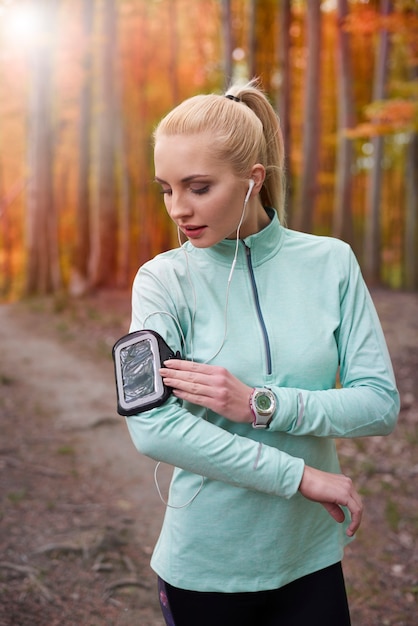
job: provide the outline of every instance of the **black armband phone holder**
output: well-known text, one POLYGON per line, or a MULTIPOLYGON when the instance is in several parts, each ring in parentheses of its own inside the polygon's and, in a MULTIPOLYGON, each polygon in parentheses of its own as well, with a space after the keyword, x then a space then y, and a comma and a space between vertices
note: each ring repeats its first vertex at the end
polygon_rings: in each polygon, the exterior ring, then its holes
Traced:
POLYGON ((150 330, 140 330, 128 334, 120 338, 114 345, 112 351, 115 371, 117 398, 117 410, 120 415, 127 416, 133 415, 161 405, 165 402, 173 390, 164 385, 159 370, 165 360, 173 358, 181 358, 180 353, 174 353, 164 340, 157 332, 150 330))

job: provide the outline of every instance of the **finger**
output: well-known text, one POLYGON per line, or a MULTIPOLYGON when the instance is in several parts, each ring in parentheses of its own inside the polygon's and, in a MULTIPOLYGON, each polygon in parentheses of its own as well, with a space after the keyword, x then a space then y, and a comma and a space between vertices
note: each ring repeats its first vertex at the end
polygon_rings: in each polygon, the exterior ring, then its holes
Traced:
POLYGON ((209 380, 204 376, 196 374, 193 372, 177 371, 161 368, 160 370, 160 374, 163 379, 164 384, 196 394, 197 393, 207 393, 211 385, 209 380))
POLYGON ((175 396, 184 400, 190 401, 192 403, 209 407, 208 402, 213 400, 216 396, 218 390, 212 386, 206 377, 186 372, 175 372, 162 369, 160 371, 165 385, 172 388, 175 396), (168 372, 166 376, 164 372, 168 372))
POLYGON ((353 515, 350 523, 346 531, 347 536, 352 537, 357 531, 359 527, 361 522, 361 518, 357 515, 353 515))
POLYGON ((207 376, 207 374, 202 374, 198 372, 193 368, 185 366, 179 368, 171 368, 161 367, 159 370, 160 374, 165 376, 169 376, 182 378, 189 377, 190 380, 194 380, 196 377, 201 376, 199 377, 207 376))
POLYGON ((195 372, 199 371, 204 372, 205 370, 210 368, 210 366, 196 362, 180 359, 169 359, 163 362, 163 366, 171 370, 188 371, 195 371, 195 372))
MULTIPOLYGON (((358 529, 360 525, 362 517, 362 512, 357 509, 353 511, 350 511, 351 515, 351 520, 349 525, 346 531, 347 536, 352 537, 358 529)), ((341 507, 336 504, 328 503, 321 503, 328 512, 338 523, 342 523, 345 519, 344 513, 341 507)))
POLYGON ((179 380, 184 380, 185 378, 185 372, 183 371, 176 370, 165 368, 161 368, 160 367, 159 372, 162 378, 166 379, 179 380))
POLYGON ((174 366, 167 367, 163 366, 159 370, 160 375, 164 378, 177 378, 190 381, 191 382, 200 382, 203 384, 208 384, 209 377, 211 377, 211 373, 207 371, 202 371, 198 364, 192 362, 182 361, 176 361, 166 361, 167 365, 172 362, 174 366))
POLYGON ((344 512, 340 506, 334 503, 331 503, 323 502, 321 503, 328 512, 338 523, 342 523, 344 521, 345 517, 345 516, 344 512))
POLYGON ((350 511, 351 515, 351 521, 347 529, 346 533, 349 537, 353 536, 358 529, 361 523, 363 511, 362 503, 359 497, 357 499, 353 497, 353 501, 347 505, 350 511))

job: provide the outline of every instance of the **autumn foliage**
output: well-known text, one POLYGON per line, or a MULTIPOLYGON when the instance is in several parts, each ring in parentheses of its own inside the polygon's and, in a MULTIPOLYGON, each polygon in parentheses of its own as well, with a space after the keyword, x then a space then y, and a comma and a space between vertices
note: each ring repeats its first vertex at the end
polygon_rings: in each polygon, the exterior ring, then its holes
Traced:
POLYGON ((257 75, 281 117, 287 148, 288 226, 346 239, 352 245, 370 282, 379 282, 395 287, 418 288, 418 147, 418 6, 410 1, 331 2, 216 0, 0 0, 0 298, 15 298, 27 294, 67 291, 78 296, 93 288, 128 287, 138 266, 156 253, 178 243, 153 181, 151 134, 156 121, 177 102, 197 92, 221 91, 232 77, 243 80, 257 75), (372 185, 379 191, 370 196, 372 185))

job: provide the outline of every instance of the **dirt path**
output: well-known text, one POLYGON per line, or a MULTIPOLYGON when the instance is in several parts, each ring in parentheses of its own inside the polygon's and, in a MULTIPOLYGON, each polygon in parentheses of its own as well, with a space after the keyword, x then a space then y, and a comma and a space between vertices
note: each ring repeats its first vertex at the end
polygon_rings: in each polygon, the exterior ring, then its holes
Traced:
POLYGON ((31 320, 19 316, 13 306, 1 306, 0 311, 0 341, 3 364, 2 371, 9 372, 12 378, 24 381, 30 403, 53 418, 51 429, 56 434, 78 433, 78 444, 83 446, 83 461, 94 471, 106 471, 106 480, 117 481, 121 493, 128 494, 130 499, 138 498, 139 486, 142 500, 145 496, 150 517, 161 516, 162 506, 153 487, 153 475, 154 463, 136 452, 132 444, 124 420, 116 414, 114 380, 111 360, 95 359, 95 345, 88 356, 90 350, 57 342, 57 337, 39 334, 27 323, 31 320), (144 479, 138 485, 138 476, 144 479))
MULTIPOLYGON (((164 507, 157 494, 153 479, 154 463, 135 452, 123 419, 116 415, 113 367, 109 354, 112 343, 126 331, 129 318, 129 294, 99 294, 86 301, 74 303, 45 300, 29 304, 0 305, 0 469, 1 526, 0 545, 0 626, 100 626, 159 626, 163 624, 156 601, 154 577, 149 568, 149 556, 160 527, 164 507)), ((418 587, 418 498, 416 490, 418 467, 418 296, 411 294, 391 294, 384 291, 373 293, 394 361, 403 400, 402 420, 395 434, 388 438, 342 442, 340 448, 344 469, 358 481, 366 501, 367 515, 357 541, 348 550, 346 562, 346 573, 353 614, 353 626, 402 626, 416 624, 418 587)), ((170 471, 165 467, 160 480, 166 485, 170 471)))
MULTIPOLYGON (((163 623, 156 602, 153 577, 148 566, 149 556, 160 526, 164 508, 154 487, 153 474, 155 463, 136 452, 129 437, 124 419, 116 415, 113 366, 109 355, 100 355, 100 344, 96 336, 104 325, 109 345, 126 331, 126 315, 117 323, 112 319, 108 329, 100 309, 110 305, 98 300, 98 319, 84 320, 80 317, 73 324, 67 313, 55 315, 38 304, 32 309, 17 305, 0 305, 0 415, 2 419, 2 435, 0 444, 2 520, 0 583, 0 625, 34 626, 105 624, 140 624, 144 626, 156 626, 163 623), (7 528, 13 527, 21 522, 22 536, 6 537, 7 528), (56 561, 61 561, 63 571, 57 572, 56 561), (79 577, 80 568, 86 570, 86 575, 79 577)), ((168 468, 162 469, 160 482, 169 476, 168 468)), ((125 295, 123 301, 128 306, 129 298, 125 295)))

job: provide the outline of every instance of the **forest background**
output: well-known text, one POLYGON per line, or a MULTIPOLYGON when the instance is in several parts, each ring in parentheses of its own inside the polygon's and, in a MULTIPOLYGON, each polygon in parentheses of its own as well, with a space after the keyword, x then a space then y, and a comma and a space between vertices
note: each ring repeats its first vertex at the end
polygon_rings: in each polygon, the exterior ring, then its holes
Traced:
POLYGON ((338 441, 342 468, 352 477, 365 502, 365 515, 358 537, 345 554, 345 572, 353 622, 357 626, 415 626, 417 622, 418 504, 416 489, 418 446, 418 0, 322 0, 0 0, 0 363, 0 556, 0 626, 16 626, 100 624, 158 626, 163 622, 148 561, 164 511, 154 484, 154 465, 133 447, 123 421, 117 416, 111 346, 130 326, 130 284, 139 265, 160 251, 177 245, 177 238, 154 182, 151 135, 156 122, 176 103, 197 92, 222 91, 232 79, 244 80, 257 75, 281 119, 287 151, 287 211, 289 227, 343 238, 352 245, 370 286, 389 346, 401 396, 401 414, 393 436, 338 441))
POLYGON ((197 92, 222 91, 232 79, 244 81, 257 75, 281 118, 286 147, 288 226, 301 230, 340 237, 353 245, 369 284, 418 290, 418 2, 414 0, 327 0, 321 1, 252 0, 0 0, 0 300, 16 299, 26 295, 65 292, 78 296, 97 288, 128 288, 139 265, 155 254, 176 244, 175 234, 153 180, 151 133, 158 119, 181 100, 197 92))

